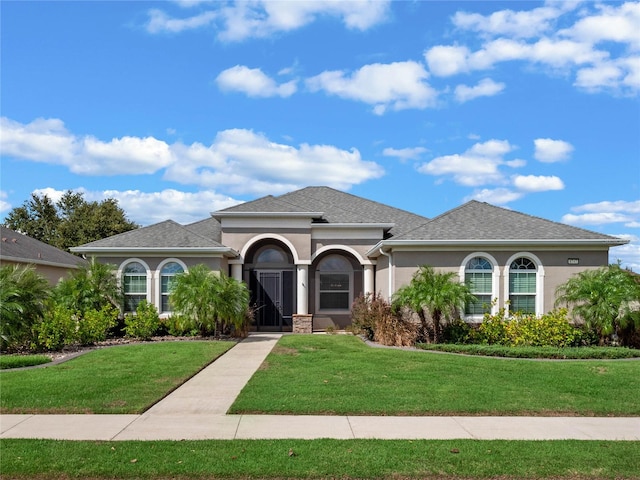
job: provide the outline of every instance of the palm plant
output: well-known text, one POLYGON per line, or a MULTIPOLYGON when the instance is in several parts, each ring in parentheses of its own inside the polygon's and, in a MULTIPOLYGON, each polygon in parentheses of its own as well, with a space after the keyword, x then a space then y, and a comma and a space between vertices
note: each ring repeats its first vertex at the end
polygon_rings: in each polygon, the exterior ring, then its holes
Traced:
POLYGON ((562 304, 572 308, 572 314, 582 319, 586 327, 593 330, 598 336, 601 346, 613 334, 618 334, 623 344, 625 342, 625 331, 640 329, 640 316, 638 311, 640 307, 640 285, 630 272, 625 271, 618 265, 612 265, 598 269, 584 271, 575 275, 556 289, 556 305, 562 304))
POLYGON ((246 318, 246 314, 249 308, 249 292, 246 285, 222 273, 214 273, 206 265, 196 265, 186 272, 176 275, 170 296, 170 300, 176 313, 183 315, 192 319, 202 335, 212 334, 216 335, 227 326, 232 326, 241 331, 246 318))
POLYGON ((10 347, 20 347, 24 343, 28 343, 32 326, 43 317, 47 300, 50 295, 50 287, 46 279, 35 271, 34 267, 28 266, 9 265, 0 268, 0 349, 4 350, 10 347))
POLYGON ((454 272, 437 272, 433 267, 426 265, 420 267, 414 274, 410 283, 400 288, 394 295, 392 301, 395 309, 407 307, 417 314, 422 324, 423 336, 435 343, 439 342, 441 328, 444 321, 450 320, 456 316, 458 309, 466 303, 475 300, 468 286, 455 280, 457 276, 454 272), (427 314, 431 318, 434 328, 430 329, 427 320, 427 314))

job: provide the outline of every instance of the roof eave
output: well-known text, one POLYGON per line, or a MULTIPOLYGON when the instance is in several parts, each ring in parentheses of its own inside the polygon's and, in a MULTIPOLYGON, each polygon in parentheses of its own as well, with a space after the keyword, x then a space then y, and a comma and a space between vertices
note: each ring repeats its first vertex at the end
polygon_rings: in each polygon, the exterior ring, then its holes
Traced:
POLYGON ((20 263, 55 267, 60 268, 64 268, 68 269, 71 268, 75 269, 79 268, 81 263, 85 262, 85 259, 78 258, 78 263, 73 264, 69 263, 70 264, 65 263, 48 261, 39 259, 25 258, 20 257, 4 256, 0 256, 1 261, 20 263))
POLYGON ((229 218, 238 217, 244 218, 257 217, 263 217, 280 218, 284 217, 291 218, 321 218, 324 214, 324 212, 255 212, 244 211, 240 212, 212 212, 211 215, 215 218, 221 218, 225 217, 229 218))
POLYGON ((74 252, 86 254, 105 254, 109 253, 122 254, 133 253, 142 254, 146 253, 153 254, 161 253, 166 254, 221 254, 225 256, 233 258, 239 255, 235 250, 229 247, 74 247, 69 250, 74 252))

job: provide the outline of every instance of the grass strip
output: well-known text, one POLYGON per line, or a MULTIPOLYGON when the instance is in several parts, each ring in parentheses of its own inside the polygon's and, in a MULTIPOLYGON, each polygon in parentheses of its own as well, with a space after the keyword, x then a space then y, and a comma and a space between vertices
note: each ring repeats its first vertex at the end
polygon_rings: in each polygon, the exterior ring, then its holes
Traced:
POLYGON ((417 348, 425 350, 472 355, 491 356, 513 358, 556 359, 617 359, 636 358, 640 357, 640 350, 622 347, 569 347, 565 348, 549 347, 512 347, 496 345, 469 345, 447 344, 418 344, 417 348))
POLYGON ((0 373, 2 388, 0 399, 0 413, 141 413, 233 346, 236 342, 222 341, 188 341, 184 342, 163 342, 117 346, 92 351, 61 364, 39 369, 16 371, 6 370, 0 373))
POLYGON ((33 366, 49 363, 51 362, 51 358, 45 355, 0 355, 0 369, 9 369, 33 366))
POLYGON ((499 478, 556 479, 639 479, 640 442, 584 441, 488 441, 466 440, 429 441, 335 440, 273 440, 114 442, 92 442, 6 439, 0 441, 2 456, 2 478, 36 478, 45 479, 78 478, 106 479, 119 478, 156 479, 160 478, 303 479, 337 478, 344 479, 460 478, 479 479, 499 478))
POLYGON ((231 407, 232 413, 371 415, 498 415, 635 416, 640 414, 638 395, 640 388, 640 362, 630 361, 593 360, 564 362, 523 360, 436 354, 425 352, 370 347, 354 336, 291 335, 282 337, 231 407))

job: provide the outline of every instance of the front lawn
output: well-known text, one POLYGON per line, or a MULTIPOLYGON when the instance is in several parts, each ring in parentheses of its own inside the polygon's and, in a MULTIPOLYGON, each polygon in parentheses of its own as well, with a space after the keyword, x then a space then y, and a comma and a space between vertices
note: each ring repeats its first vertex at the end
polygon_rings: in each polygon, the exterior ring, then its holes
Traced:
POLYGON ((231 413, 371 415, 530 415, 635 416, 640 414, 640 361, 630 360, 547 361, 475 357, 368 347, 355 336, 290 335, 282 338, 232 406, 231 413))
POLYGON ((0 374, 2 393, 0 400, 0 413, 114 413, 141 413, 233 346, 236 342, 208 341, 186 341, 182 342, 163 342, 112 347, 92 351, 61 364, 45 368, 17 371, 4 370, 0 374))

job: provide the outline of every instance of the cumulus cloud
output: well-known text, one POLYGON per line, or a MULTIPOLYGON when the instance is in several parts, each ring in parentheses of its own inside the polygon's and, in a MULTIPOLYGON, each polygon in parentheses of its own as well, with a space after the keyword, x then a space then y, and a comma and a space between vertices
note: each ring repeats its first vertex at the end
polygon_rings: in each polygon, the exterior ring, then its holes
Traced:
POLYGON ((258 68, 251 69, 245 66, 237 65, 221 72, 216 79, 216 83, 221 90, 242 92, 251 97, 272 97, 277 96, 284 97, 288 97, 292 95, 296 92, 297 88, 295 80, 280 84, 265 74, 258 68))
POLYGON ((557 8, 547 7, 542 7, 527 11, 520 11, 506 10, 498 11, 486 16, 475 13, 457 12, 452 18, 454 25, 460 29, 474 31, 488 36, 503 35, 522 38, 535 37, 551 29, 552 23, 561 13, 557 8))
MULTIPOLYGON (((265 0, 257 0, 250 2, 214 2, 210 5, 203 5, 204 11, 186 18, 174 18, 159 9, 150 10, 146 28, 149 33, 176 33, 186 30, 213 26, 218 30, 218 39, 229 42, 240 41, 250 38, 263 38, 282 32, 294 31, 316 21, 321 15, 337 18, 349 29, 364 31, 386 20, 390 3, 386 0, 359 0, 344 2, 277 2, 265 0)), ((200 5, 205 2, 187 1, 182 6, 200 5)))
POLYGON ((382 114, 387 110, 422 109, 434 105, 438 94, 426 81, 429 75, 420 63, 411 61, 386 64, 369 64, 350 74, 343 71, 327 71, 306 80, 307 87, 311 92, 323 91, 328 94, 373 105, 375 114, 382 114))
POLYGON ((499 170, 499 166, 521 166, 521 161, 510 164, 504 160, 504 156, 515 148, 507 141, 494 139, 489 141, 475 144, 464 153, 441 156, 421 165, 417 170, 422 173, 437 176, 451 176, 456 183, 467 186, 477 186, 491 183, 496 184, 505 183, 504 174, 499 170))
POLYGON ((180 183, 211 188, 226 187, 237 193, 283 193, 312 183, 330 186, 347 191, 353 185, 384 175, 384 169, 374 162, 364 160, 357 149, 346 150, 330 145, 315 145, 303 144, 296 146, 273 142, 264 135, 241 129, 232 129, 219 132, 212 144, 206 145, 198 142, 188 145, 178 142, 170 144, 152 137, 124 137, 105 142, 91 136, 79 137, 66 130, 62 121, 55 119, 40 119, 26 125, 2 117, 0 147, 4 156, 65 166, 72 172, 86 176, 127 174, 132 175, 150 174, 164 171, 164 178, 180 183))
POLYGON ((498 188, 496 189, 485 189, 477 190, 472 194, 466 197, 464 201, 476 200, 478 201, 490 203, 496 205, 505 205, 511 202, 519 199, 523 197, 523 193, 514 191, 506 188, 498 188))
POLYGON ((569 224, 578 225, 599 225, 615 223, 623 223, 625 226, 633 228, 637 227, 640 221, 640 200, 636 201, 606 201, 581 205, 572 208, 571 211, 576 213, 567 214, 562 217, 562 221, 569 224))
POLYGON ((395 149, 393 148, 386 148, 382 151, 384 156, 395 157, 400 159, 404 161, 409 160, 414 160, 419 158, 424 153, 428 151, 425 147, 414 147, 412 148, 395 149))
POLYGON ((475 86, 471 87, 464 85, 458 85, 455 90, 455 97, 458 102, 462 103, 483 96, 494 96, 503 91, 505 87, 505 83, 496 82, 488 78, 482 80, 475 86))
POLYGON ((8 195, 6 191, 0 190, 0 213, 2 213, 11 210, 12 206, 9 202, 7 202, 8 195))
POLYGON ((563 190, 565 186, 563 182, 559 177, 555 176, 518 175, 513 178, 513 185, 520 190, 526 192, 538 192, 554 190, 563 190))
POLYGON ((561 140, 556 140, 547 138, 534 139, 535 152, 533 157, 542 162, 551 163, 566 160, 569 158, 574 149, 574 147, 568 142, 561 140))

